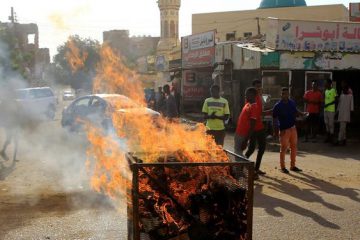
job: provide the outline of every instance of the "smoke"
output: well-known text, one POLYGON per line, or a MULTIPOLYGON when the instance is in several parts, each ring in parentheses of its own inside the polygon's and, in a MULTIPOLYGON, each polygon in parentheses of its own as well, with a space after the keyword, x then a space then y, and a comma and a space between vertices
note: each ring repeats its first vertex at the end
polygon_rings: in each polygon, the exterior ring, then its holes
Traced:
MULTIPOLYGON (((32 110, 38 108, 26 108, 17 101, 16 89, 29 87, 29 81, 23 78, 21 74, 12 68, 11 55, 8 45, 0 40, 0 149, 1 153, 0 160, 0 181, 3 186, 9 183, 7 195, 16 197, 19 201, 28 201, 31 196, 30 205, 35 205, 46 196, 62 193, 69 196, 69 208, 78 208, 87 203, 103 206, 109 204, 107 200, 90 191, 88 172, 86 165, 86 150, 88 142, 84 135, 71 134, 62 128, 60 122, 62 109, 67 103, 61 101, 61 95, 57 94, 60 103, 56 105, 57 112, 54 120, 49 120, 44 116, 32 110)), ((62 92, 61 88, 53 87, 53 92, 62 92)))
POLYGON ((53 13, 48 16, 49 21, 51 22, 54 28, 62 32, 69 32, 73 27, 73 23, 75 22, 88 13, 90 9, 90 5, 83 5, 77 7, 70 11, 66 12, 62 12, 58 11, 53 13))

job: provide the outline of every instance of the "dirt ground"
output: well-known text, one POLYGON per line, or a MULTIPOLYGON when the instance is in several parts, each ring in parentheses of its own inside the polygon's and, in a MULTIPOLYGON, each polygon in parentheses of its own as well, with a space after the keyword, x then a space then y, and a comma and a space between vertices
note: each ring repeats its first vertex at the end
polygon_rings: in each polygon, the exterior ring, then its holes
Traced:
MULTIPOLYGON (((85 165, 85 144, 81 137, 67 135, 61 128, 58 116, 55 121, 44 123, 20 134, 27 137, 20 139, 16 161, 0 159, 0 239, 126 239, 126 217, 124 207, 119 211, 109 199, 92 191, 88 185, 87 171, 85 165)), ((319 143, 300 144, 299 149, 298 166, 303 169, 303 173, 293 173, 286 175, 278 170, 278 146, 271 144, 264 156, 262 169, 268 173, 255 183, 253 234, 256 239, 360 239, 360 156, 359 141, 352 140, 346 147, 334 147, 319 143)), ((227 135, 226 149, 233 150, 233 136, 227 135)))

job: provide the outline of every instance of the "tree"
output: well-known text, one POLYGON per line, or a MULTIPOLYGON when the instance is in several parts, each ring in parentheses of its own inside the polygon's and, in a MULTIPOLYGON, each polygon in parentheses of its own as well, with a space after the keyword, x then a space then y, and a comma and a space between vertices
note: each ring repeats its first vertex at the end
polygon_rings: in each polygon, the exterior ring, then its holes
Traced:
POLYGON ((26 67, 27 63, 31 60, 31 55, 22 51, 19 46, 18 40, 14 31, 13 27, 9 27, 8 25, 2 24, 0 22, 0 67, 3 75, 6 76, 11 74, 18 73, 22 75, 22 77, 26 78, 27 72, 26 67))
POLYGON ((78 35, 74 35, 69 37, 68 41, 61 45, 57 48, 58 52, 53 59, 54 63, 52 69, 56 82, 60 84, 69 85, 75 89, 80 89, 91 90, 92 86, 93 80, 96 74, 96 67, 100 59, 99 53, 101 46, 98 41, 88 38, 82 39, 78 35))

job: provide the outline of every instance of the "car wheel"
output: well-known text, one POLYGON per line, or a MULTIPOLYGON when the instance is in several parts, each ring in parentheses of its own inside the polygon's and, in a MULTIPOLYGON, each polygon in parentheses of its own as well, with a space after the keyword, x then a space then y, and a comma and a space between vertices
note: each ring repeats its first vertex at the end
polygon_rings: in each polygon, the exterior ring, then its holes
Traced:
POLYGON ((47 110, 46 115, 46 116, 49 120, 53 120, 55 117, 56 110, 55 107, 56 106, 50 105, 47 110))

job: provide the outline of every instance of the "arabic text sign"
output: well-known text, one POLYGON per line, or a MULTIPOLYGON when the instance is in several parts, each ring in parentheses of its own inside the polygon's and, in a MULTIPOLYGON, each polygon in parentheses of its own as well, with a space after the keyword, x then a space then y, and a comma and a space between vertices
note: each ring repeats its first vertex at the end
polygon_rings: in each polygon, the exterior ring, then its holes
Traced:
POLYGON ((356 69, 360 69, 360 54, 342 53, 335 53, 325 52, 321 53, 303 52, 297 52, 295 53, 282 53, 280 57, 280 69, 290 69, 313 70, 337 70, 356 69))
POLYGON ((360 23, 328 22, 302 21, 288 20, 269 19, 273 31, 276 25, 277 33, 276 38, 269 39, 269 46, 273 46, 278 50, 305 51, 330 51, 353 52, 360 52, 360 23), (275 25, 273 21, 278 21, 275 25))
POLYGON ((213 66, 215 58, 215 47, 209 47, 211 48, 199 49, 187 52, 186 54, 184 51, 182 58, 182 64, 183 68, 202 67, 208 67, 213 66))
POLYGON ((215 45, 215 31, 211 31, 203 33, 187 36, 182 38, 182 51, 186 53, 193 50, 201 49, 205 48, 214 47, 215 45))

